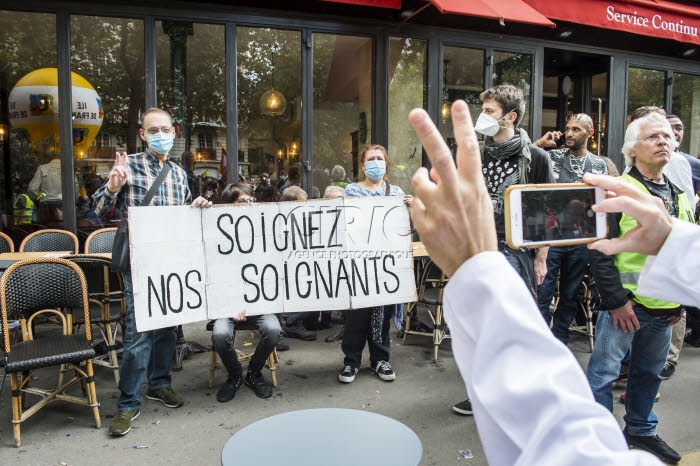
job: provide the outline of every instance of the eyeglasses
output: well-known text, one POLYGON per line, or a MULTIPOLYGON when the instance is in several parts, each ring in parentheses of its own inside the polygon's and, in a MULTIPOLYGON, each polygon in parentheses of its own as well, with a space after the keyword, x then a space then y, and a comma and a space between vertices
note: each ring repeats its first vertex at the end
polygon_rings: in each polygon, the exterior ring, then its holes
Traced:
POLYGON ((252 197, 248 197, 246 198, 239 198, 233 203, 236 204, 250 203, 254 203, 256 202, 256 198, 252 197))
POLYGON ((173 133, 174 129, 175 128, 171 127, 164 126, 162 127, 153 127, 143 130, 149 134, 154 135, 160 132, 164 133, 165 134, 169 134, 173 133))
POLYGON ((637 140, 642 140, 651 143, 653 143, 660 139, 665 142, 670 143, 673 139, 673 137, 668 134, 664 133, 658 133, 656 134, 651 135, 641 138, 637 138, 637 140))

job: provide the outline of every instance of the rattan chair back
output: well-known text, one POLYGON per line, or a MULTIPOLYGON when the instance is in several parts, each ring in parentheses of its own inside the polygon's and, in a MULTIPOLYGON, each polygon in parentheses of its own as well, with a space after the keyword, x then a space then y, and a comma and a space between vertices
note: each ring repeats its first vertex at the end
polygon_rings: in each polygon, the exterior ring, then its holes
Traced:
POLYGON ((69 251, 76 254, 79 252, 79 245, 77 236, 71 232, 65 230, 55 229, 47 229, 34 232, 27 236, 22 242, 20 246, 19 252, 48 252, 69 251))
POLYGON ((15 447, 21 446, 20 435, 20 424, 51 402, 59 400, 78 404, 91 408, 96 427, 101 427, 92 363, 95 353, 92 344, 92 334, 90 325, 85 326, 84 334, 73 334, 69 318, 61 310, 71 308, 81 310, 84 319, 89 320, 88 293, 85 276, 77 264, 63 259, 42 257, 13 263, 0 278, 0 298, 5 360, 5 370, 11 376, 12 416, 15 447), (36 316, 49 313, 58 316, 63 324, 63 334, 43 336, 33 340, 32 321, 36 316), (48 389, 34 386, 33 370, 52 366, 72 368, 73 377, 66 381, 68 371, 60 370, 57 386, 48 389), (13 343, 10 336, 8 316, 15 316, 20 319, 23 341, 13 343), (84 397, 66 394, 66 390, 76 383, 82 384, 84 397), (40 396, 40 400, 25 410, 25 392, 40 396))
POLYGON ((5 253, 14 252, 14 244, 12 240, 9 236, 4 233, 0 232, 0 253, 5 253))
POLYGON ((105 228, 94 231, 88 237, 85 244, 85 253, 89 254, 104 253, 111 253, 117 229, 118 228, 115 227, 111 228, 105 228))

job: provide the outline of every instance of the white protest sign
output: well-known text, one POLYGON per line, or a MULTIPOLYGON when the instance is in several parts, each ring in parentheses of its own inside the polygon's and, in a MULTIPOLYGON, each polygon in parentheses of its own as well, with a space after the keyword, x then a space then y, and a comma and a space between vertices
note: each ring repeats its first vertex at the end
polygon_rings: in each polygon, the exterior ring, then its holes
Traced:
POLYGON ((129 209, 129 227, 132 282, 136 322, 138 331, 144 331, 198 321, 207 320, 207 306, 205 285, 206 267, 202 245, 201 213, 200 209, 189 207, 135 207, 129 209))
POLYGON ((137 217, 130 217, 132 252, 132 276, 134 283, 136 320, 139 331, 207 319, 230 317, 245 309, 248 315, 272 313, 358 308, 415 301, 415 293, 408 211, 399 197, 326 199, 300 202, 214 206, 208 209, 181 207, 168 208, 169 214, 155 215, 166 209, 159 207, 139 208, 137 217), (146 293, 136 300, 137 281, 139 292, 146 293), (150 231, 150 239, 143 235, 150 231))

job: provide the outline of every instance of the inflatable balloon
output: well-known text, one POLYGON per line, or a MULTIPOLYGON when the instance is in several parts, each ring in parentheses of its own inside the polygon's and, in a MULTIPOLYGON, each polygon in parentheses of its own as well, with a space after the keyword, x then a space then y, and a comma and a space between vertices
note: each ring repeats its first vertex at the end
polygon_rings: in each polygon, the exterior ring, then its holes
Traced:
MULTIPOLYGON (((58 68, 42 68, 29 73, 20 79, 10 93, 9 97, 10 123, 19 137, 28 140, 36 147, 43 143, 53 146, 51 152, 58 153, 59 130, 58 125, 58 68)), ((103 119, 103 111, 100 97, 90 83, 78 74, 71 72, 72 94, 72 117, 74 157, 78 160, 83 159, 100 129, 103 119)))

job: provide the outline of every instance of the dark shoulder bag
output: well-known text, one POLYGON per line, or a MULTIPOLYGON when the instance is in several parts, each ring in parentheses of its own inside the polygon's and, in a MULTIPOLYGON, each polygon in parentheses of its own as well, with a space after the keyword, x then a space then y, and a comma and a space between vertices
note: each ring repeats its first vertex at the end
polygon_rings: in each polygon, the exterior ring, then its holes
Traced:
MULTIPOLYGON (((112 250, 111 269, 116 272, 121 273, 130 272, 130 254, 129 241, 128 218, 123 218, 119 224, 115 236, 112 250)), ((166 162, 152 185, 147 192, 139 206, 148 206, 156 192, 171 169, 170 165, 166 162)))

